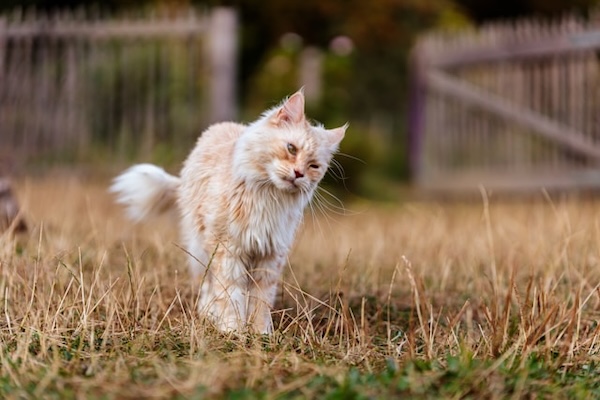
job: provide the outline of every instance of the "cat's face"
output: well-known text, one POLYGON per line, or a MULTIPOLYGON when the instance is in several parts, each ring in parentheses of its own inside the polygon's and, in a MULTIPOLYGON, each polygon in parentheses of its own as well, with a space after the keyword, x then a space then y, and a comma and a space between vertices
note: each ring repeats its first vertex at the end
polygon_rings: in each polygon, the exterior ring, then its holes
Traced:
POLYGON ((327 139, 327 133, 325 129, 311 126, 307 124, 303 127, 290 127, 279 132, 274 132, 273 139, 270 145, 272 158, 271 162, 267 164, 266 170, 272 183, 279 189, 290 192, 301 192, 308 193, 314 190, 325 174, 335 150, 327 139))
POLYGON ((251 164, 246 164, 252 171, 252 175, 257 181, 270 184, 285 192, 311 194, 325 174, 330 162, 344 135, 347 126, 329 130, 309 124, 304 115, 304 98, 302 92, 297 92, 288 99, 284 104, 268 113, 260 120, 251 126, 251 131, 246 140, 247 153, 250 157, 251 164))

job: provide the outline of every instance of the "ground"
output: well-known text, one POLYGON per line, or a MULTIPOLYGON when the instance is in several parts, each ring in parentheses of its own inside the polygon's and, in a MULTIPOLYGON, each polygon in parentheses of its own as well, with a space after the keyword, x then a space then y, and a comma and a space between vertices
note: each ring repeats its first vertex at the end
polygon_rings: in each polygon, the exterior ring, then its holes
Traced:
POLYGON ((600 199, 550 196, 540 193, 524 200, 498 198, 487 194, 461 202, 414 201, 388 205, 352 202, 341 211, 332 199, 326 217, 316 209, 308 213, 284 276, 274 317, 276 329, 274 336, 221 334, 196 314, 193 304, 198 289, 189 280, 175 225, 165 219, 135 228, 126 222, 106 191, 108 180, 65 174, 51 177, 18 179, 16 188, 30 226, 29 233, 16 238, 0 235, 0 398, 332 398, 548 398, 587 398, 600 396, 600 247, 600 199))

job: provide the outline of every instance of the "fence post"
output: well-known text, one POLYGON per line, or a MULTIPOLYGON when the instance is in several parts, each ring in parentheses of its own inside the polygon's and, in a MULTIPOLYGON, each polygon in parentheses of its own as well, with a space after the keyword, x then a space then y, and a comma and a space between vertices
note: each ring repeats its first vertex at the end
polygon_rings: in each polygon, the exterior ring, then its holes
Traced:
POLYGON ((0 87, 4 87, 3 86, 5 63, 5 56, 7 36, 7 26, 6 19, 0 15, 0 87))
POLYGON ((65 138, 69 143, 61 143, 61 147, 71 145, 75 151, 79 151, 79 136, 82 132, 77 132, 76 121, 76 114, 84 111, 80 109, 81 104, 77 94, 78 73, 77 69, 76 38, 70 40, 66 47, 65 61, 66 67, 66 77, 64 84, 66 105, 65 126, 62 128, 66 130, 65 138))
POLYGON ((209 51, 210 75, 209 91, 210 107, 209 121, 213 122, 231 120, 235 119, 237 113, 236 96, 237 62, 236 58, 237 52, 237 43, 238 23, 236 11, 231 8, 217 7, 210 13, 208 53, 209 51))
POLYGON ((310 104, 317 103, 321 97, 322 87, 322 74, 323 56, 320 50, 315 47, 308 47, 302 51, 300 58, 300 84, 304 87, 304 91, 306 102, 310 104))
POLYGON ((423 149, 425 109, 425 74, 423 70, 426 66, 423 59, 423 50, 418 44, 412 51, 410 55, 409 74, 409 122, 408 131, 409 151, 408 156, 411 178, 418 183, 421 180, 423 171, 422 169, 423 149))
MULTIPOLYGON (((0 148, 9 148, 9 145, 12 141, 12 133, 7 132, 5 131, 7 122, 6 119, 6 111, 3 111, 6 105, 6 93, 7 89, 5 68, 6 60, 5 62, 6 54, 6 43, 8 39, 7 26, 6 18, 0 16, 0 148)), ((4 156, 0 153, 0 157, 4 156)), ((2 171, 0 171, 1 176, 2 171)))

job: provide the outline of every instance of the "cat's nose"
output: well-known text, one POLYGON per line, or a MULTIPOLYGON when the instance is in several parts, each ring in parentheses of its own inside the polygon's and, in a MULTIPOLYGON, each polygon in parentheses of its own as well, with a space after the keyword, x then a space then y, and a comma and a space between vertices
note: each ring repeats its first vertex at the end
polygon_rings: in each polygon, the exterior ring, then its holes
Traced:
POLYGON ((294 170, 295 176, 296 179, 304 177, 304 174, 301 172, 297 170, 294 170))

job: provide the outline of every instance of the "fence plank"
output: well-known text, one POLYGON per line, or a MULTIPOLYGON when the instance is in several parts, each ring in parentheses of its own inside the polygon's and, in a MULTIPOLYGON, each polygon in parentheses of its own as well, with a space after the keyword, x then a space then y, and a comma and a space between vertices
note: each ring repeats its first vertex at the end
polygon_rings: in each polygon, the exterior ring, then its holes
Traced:
POLYGON ((143 20, 93 21, 86 23, 71 21, 49 21, 45 24, 40 24, 35 21, 30 21, 20 24, 9 24, 6 30, 8 35, 16 39, 37 36, 51 36, 61 38, 110 39, 125 37, 147 38, 183 37, 205 33, 207 28, 206 24, 199 19, 156 20, 151 25, 143 20))
POLYGON ((427 75, 427 84, 430 89, 456 98, 467 104, 482 108, 487 111, 531 129, 539 135, 556 143, 564 145, 593 159, 600 162, 600 148, 590 141, 580 132, 565 125, 554 121, 535 111, 517 106, 502 98, 483 91, 468 83, 458 80, 443 72, 437 71, 430 71, 427 75))
POLYGON ((447 51, 431 55, 429 61, 432 66, 443 68, 463 67, 469 65, 481 63, 488 63, 512 60, 524 60, 552 56, 564 56, 568 54, 589 50, 597 49, 600 45, 600 31, 592 31, 570 34, 541 40, 520 42, 506 41, 493 47, 473 47, 466 50, 447 51))
POLYGON ((425 137, 423 128, 426 115, 426 106, 425 102, 426 98, 424 83, 424 78, 422 73, 425 68, 423 61, 423 52, 421 47, 418 46, 412 51, 409 62, 410 77, 409 86, 409 94, 410 98, 409 103, 409 152, 408 157, 412 176, 417 180, 422 173, 423 163, 423 151, 426 147, 424 144, 425 137))
MULTIPOLYGON (((6 87, 6 82, 5 71, 6 65, 5 61, 7 33, 6 32, 6 19, 0 15, 0 87, 6 87)), ((7 112, 0 107, 0 126, 5 126, 7 123, 6 119, 8 118, 7 112)), ((0 104, 4 101, 3 99, 4 95, 0 90, 0 104)), ((6 133, 2 133, 5 137, 9 134, 6 133)), ((0 159, 0 169, 2 163, 0 159)), ((2 157, 1 153, 0 157, 2 157)))
POLYGON ((218 7, 213 10, 210 21, 209 46, 212 79, 210 92, 211 104, 211 114, 210 118, 213 122, 231 120, 236 114, 236 106, 235 102, 236 84, 235 86, 237 72, 236 68, 237 40, 237 16, 234 10, 228 8, 218 7))
POLYGON ((0 16, 0 85, 2 85, 4 81, 5 60, 6 44, 7 39, 8 35, 6 25, 6 19, 0 16))

